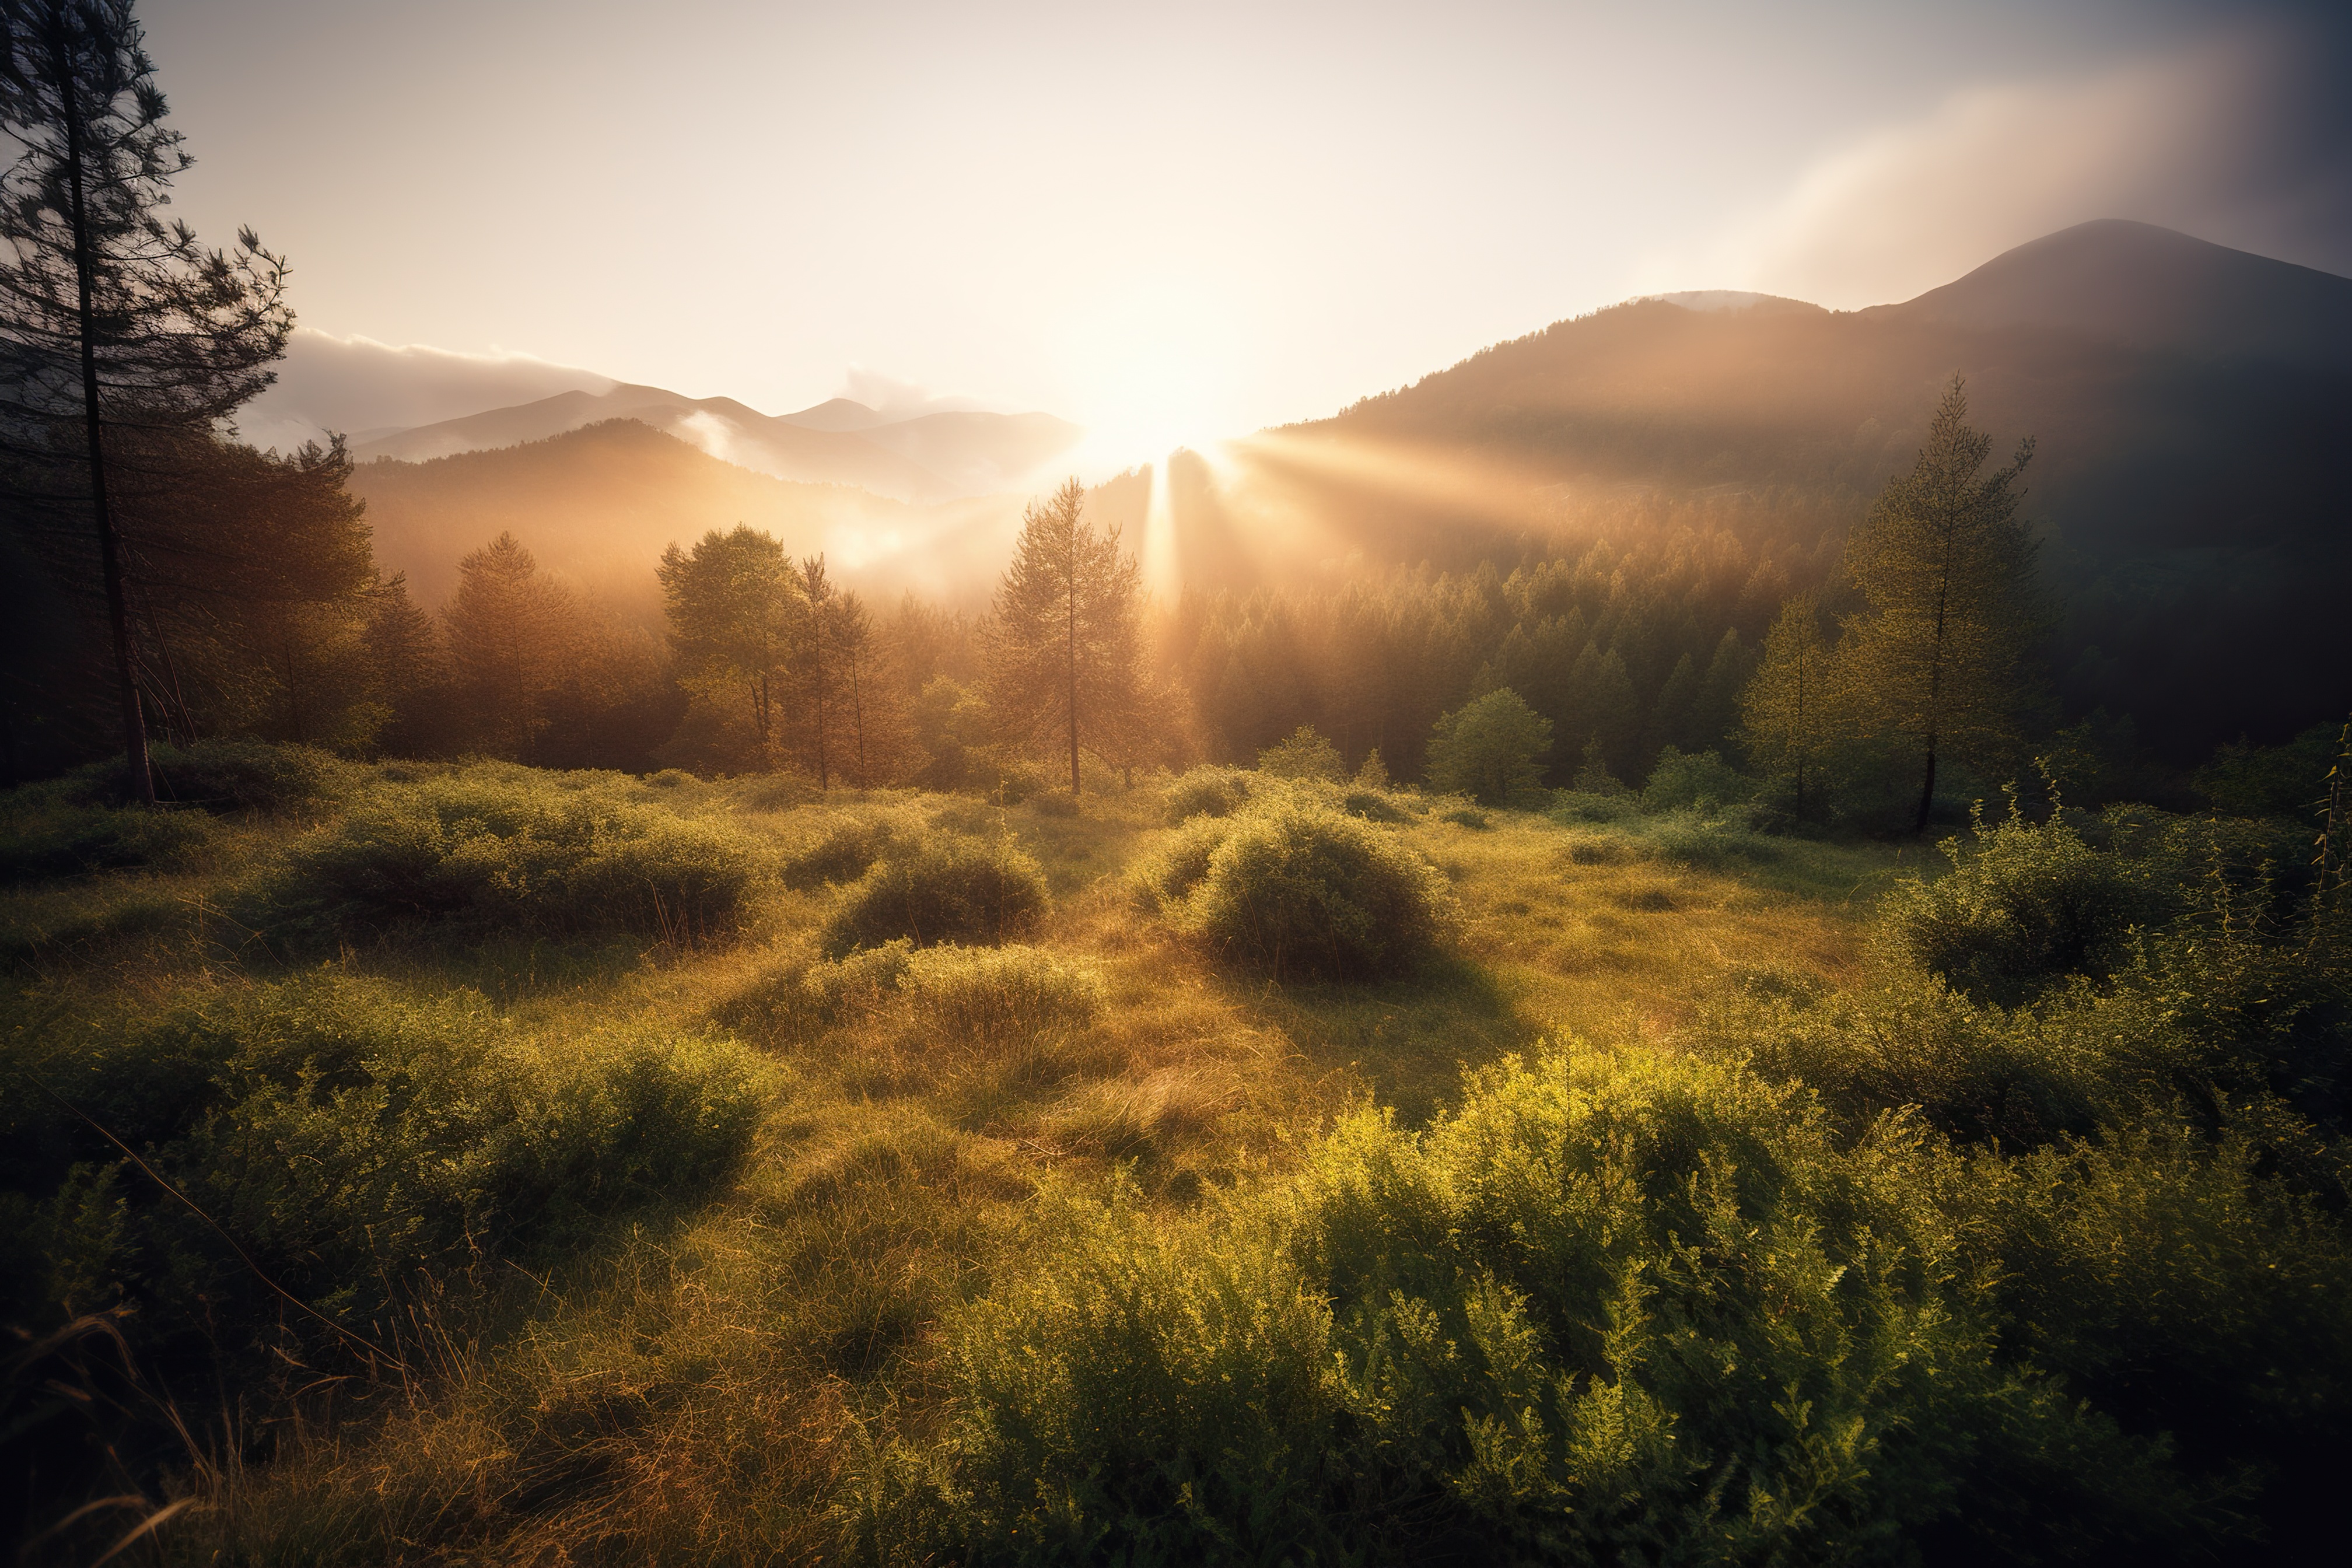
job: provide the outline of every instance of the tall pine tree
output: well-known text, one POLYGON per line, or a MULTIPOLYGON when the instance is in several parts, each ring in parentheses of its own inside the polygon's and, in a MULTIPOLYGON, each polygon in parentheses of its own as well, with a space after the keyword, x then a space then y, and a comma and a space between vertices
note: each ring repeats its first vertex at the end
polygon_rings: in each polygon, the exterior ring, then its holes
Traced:
POLYGON ((2033 453, 2029 438, 2008 465, 1984 475, 1993 439, 1968 426, 1965 384, 1956 376, 1944 397, 1911 475, 1893 480, 1847 546, 1846 567, 1866 606, 1848 621, 1840 656, 1864 730, 1907 750, 1916 758, 1920 781, 1914 831, 1924 831, 1930 818, 1940 763, 1953 760, 1998 760, 2014 747, 2036 690, 2026 661, 2039 623, 2032 581, 2037 547, 2017 513, 2023 497, 2016 483, 2033 453))
POLYGON ((1066 752, 1073 795, 1080 790, 1080 752, 1114 752, 1146 721, 1140 628, 1139 568, 1132 556, 1121 554, 1119 529, 1098 531, 1083 518, 1085 490, 1071 479, 1046 501, 1028 507, 1013 558, 997 589, 988 648, 990 702, 1003 730, 1016 740, 1066 752))
POLYGON ((1822 763, 1833 739, 1836 711, 1832 700, 1832 654, 1822 635, 1818 601, 1811 593, 1801 593, 1789 599, 1766 636, 1761 664, 1741 695, 1741 747, 1754 763, 1770 772, 1793 777, 1797 816, 1807 816, 1810 791, 1821 788, 1822 763))

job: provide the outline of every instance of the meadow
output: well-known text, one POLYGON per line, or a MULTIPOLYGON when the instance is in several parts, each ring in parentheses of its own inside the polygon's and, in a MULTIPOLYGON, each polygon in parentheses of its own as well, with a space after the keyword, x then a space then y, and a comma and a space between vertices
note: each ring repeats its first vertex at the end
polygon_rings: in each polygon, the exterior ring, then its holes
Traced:
POLYGON ((816 790, 792 778, 548 773, 499 763, 360 764, 295 748, 220 743, 158 756, 176 809, 120 810, 92 772, 15 793, 0 868, 8 1084, 0 1192, 17 1349, 4 1422, 35 1494, 109 1500, 36 1542, 29 1560, 86 1561, 131 1531, 136 1553, 198 1562, 1964 1561, 2202 1560, 2310 1539, 2318 1472, 2345 1438, 2352 1347, 2339 1089, 2347 1016, 2343 902, 2289 825, 2131 812, 1989 820, 1955 849, 1766 835, 1734 808, 1549 793, 1537 811, 1220 769, 1068 794, 816 790))

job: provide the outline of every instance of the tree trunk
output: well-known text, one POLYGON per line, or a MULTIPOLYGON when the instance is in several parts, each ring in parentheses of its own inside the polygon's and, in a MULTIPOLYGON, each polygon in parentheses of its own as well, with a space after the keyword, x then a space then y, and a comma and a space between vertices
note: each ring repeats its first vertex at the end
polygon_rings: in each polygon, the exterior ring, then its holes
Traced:
POLYGON ((1077 656, 1076 635, 1078 558, 1076 551, 1073 549, 1068 585, 1067 685, 1068 745, 1071 785, 1074 800, 1080 795, 1081 783, 1078 733, 1077 656))
POLYGON ((94 518, 100 540, 101 571, 120 689, 127 784, 132 800, 152 806, 156 799, 142 710, 134 676, 119 539, 107 489, 99 383, 96 364, 92 260, 89 252, 79 97, 68 63, 59 51, 52 55, 53 80, 64 109, 69 194, 77 278, 79 353, 85 404, 85 425, 94 518))
POLYGON ((1924 835, 1929 824, 1937 773, 1937 737, 1931 734, 1927 741, 1922 791, 1917 807, 1914 827, 1915 834, 1924 835))

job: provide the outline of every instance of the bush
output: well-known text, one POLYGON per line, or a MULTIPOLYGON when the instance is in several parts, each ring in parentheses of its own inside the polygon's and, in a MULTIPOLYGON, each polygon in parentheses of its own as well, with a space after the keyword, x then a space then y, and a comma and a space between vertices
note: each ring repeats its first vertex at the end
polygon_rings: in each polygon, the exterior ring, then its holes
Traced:
POLYGON ((803 890, 832 883, 846 883, 862 876, 885 854, 894 837, 889 822, 842 818, 831 821, 787 848, 781 860, 782 879, 786 886, 803 890))
POLYGON ((1537 763, 1551 750, 1553 725, 1507 687, 1488 693, 1437 721, 1427 751, 1427 770, 1432 786, 1442 792, 1466 795, 1485 805, 1506 807, 1534 797, 1542 774, 1537 763))
MULTIPOLYGON (((458 1275, 478 1257, 559 1251, 579 1244, 604 1215, 696 1192, 724 1177, 746 1150, 759 1114, 758 1061, 733 1041, 626 1025, 550 1041, 516 1029, 476 994, 415 1000, 383 984, 312 978, 185 1006, 85 1049, 66 1044, 40 1064, 45 1081, 135 1146, 227 1229, 278 1282, 330 1314, 372 1311, 422 1268, 458 1275)), ((244 1300, 274 1319, 238 1264, 199 1223, 143 1187, 123 1247, 106 1266, 133 1293, 200 1312, 244 1300)), ((72 1186, 73 1160, 104 1152, 73 1120, 40 1102, 17 1109, 43 1125, 12 1127, 8 1186, 36 1194, 72 1186)))
POLYGON ((1009 1044, 1055 1029, 1083 1027, 1095 1022, 1106 1002, 1103 981, 1092 970, 1035 947, 1011 945, 994 949, 943 946, 915 952, 907 961, 897 985, 906 1023, 917 1035, 983 1044, 1009 1044))
POLYGON ((1989 829, 1979 810, 1973 815, 1975 847, 1967 853, 1957 837, 1943 843, 1954 869, 1933 883, 1910 878, 1890 892, 1883 907, 1885 933, 1897 952, 1977 999, 2014 1005, 2062 975, 2108 976, 2127 954, 2126 939, 2133 927, 2166 912, 2164 901, 2135 866, 2121 856, 2095 849, 2063 817, 2037 826, 2015 812, 1989 829))
POLYGON ((1140 858, 1129 879, 1146 912, 1170 912, 1180 907, 1207 876, 1212 857, 1232 831, 1232 820, 1220 816, 1196 816, 1186 820, 1157 851, 1140 858))
POLYGON ((349 933, 431 921, 471 938, 500 931, 628 932, 667 939, 726 932, 737 927, 771 858, 765 847, 732 826, 683 817, 661 806, 637 803, 612 784, 489 765, 412 786, 380 788, 353 805, 341 821, 318 829, 296 845, 281 872, 260 885, 263 916, 290 929, 349 933))
POLYGON ((1369 1109, 1349 1116, 1291 1184, 1232 1198, 1204 1220, 1177 1226, 1126 1200, 1063 1213, 1064 1239, 1015 1285, 963 1310, 950 1332, 960 1426, 925 1543, 942 1556, 985 1561, 1623 1561, 1756 1562, 1906 1562, 1932 1533, 1957 1561, 2199 1546, 2198 1493, 2165 1472, 2160 1447, 2130 1440, 2045 1380, 2001 1363, 1984 1287, 1937 1204, 1938 1162, 1897 1124, 1845 1145, 1799 1092, 1689 1058, 1580 1051, 1477 1074, 1460 1110, 1417 1138, 1369 1109))
MULTIPOLYGON (((245 740, 205 740, 184 748, 162 743, 151 749, 151 763, 159 800, 223 813, 248 811, 282 812, 337 797, 352 785, 361 772, 321 749, 245 740)), ((127 800, 124 765, 119 760, 87 764, 58 782, 65 797, 84 804, 121 804, 127 800)))
POLYGON ((37 796, 21 804, 12 801, 0 823, 0 885, 87 872, 138 866, 173 871, 204 865, 217 837, 209 817, 198 812, 69 805, 37 796))
POLYGON ((1349 815, 1384 824, 1400 824, 1412 820, 1411 814, 1398 805, 1394 797, 1383 790, 1367 786, 1359 786, 1345 791, 1341 797, 1341 806, 1349 815))
POLYGON ((1251 786, 1250 775, 1234 768, 1205 766, 1193 768, 1172 781, 1163 793, 1163 815, 1171 826, 1198 816, 1223 817, 1241 808, 1250 799, 1251 786))
POLYGON ((832 958, 902 938, 920 948, 945 943, 992 946, 1029 932, 1048 905, 1048 891, 1042 871, 1032 858, 1011 845, 936 834, 914 846, 900 846, 849 889, 822 930, 821 947, 832 958))
POLYGON ((1342 756, 1330 741, 1308 725, 1301 725, 1288 737, 1258 753, 1257 771, 1271 778, 1342 782, 1348 777, 1342 756))
POLYGON ((1446 919, 1449 900, 1440 875, 1388 831, 1304 799, 1285 799, 1239 816, 1211 854, 1197 887, 1185 899, 1180 922, 1230 960, 1285 977, 1362 977, 1399 973, 1412 966, 1434 942, 1446 919))
POLYGON ((1653 813, 1685 809, 1711 815, 1726 806, 1744 804, 1756 795, 1757 784, 1725 763, 1717 752, 1711 750, 1687 756, 1671 744, 1663 750, 1641 795, 1643 808, 1653 813))

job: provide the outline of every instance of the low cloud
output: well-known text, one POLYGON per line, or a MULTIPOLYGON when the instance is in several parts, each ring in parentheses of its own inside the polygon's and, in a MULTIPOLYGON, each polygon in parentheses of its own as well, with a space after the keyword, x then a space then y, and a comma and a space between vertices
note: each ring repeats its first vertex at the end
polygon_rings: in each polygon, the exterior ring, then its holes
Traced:
POLYGON ((278 381, 238 416, 239 433, 256 446, 290 451, 308 440, 324 440, 329 431, 362 438, 534 401, 569 390, 605 393, 615 384, 609 376, 520 354, 473 354, 421 345, 393 346, 362 337, 343 338, 298 328, 278 369, 278 381))
POLYGON ((2126 217, 2173 227, 2210 240, 2339 271, 2352 262, 2352 195, 2346 190, 2342 116, 2330 105, 2333 39, 2315 30, 2271 26, 2209 38, 2170 53, 2066 79, 1983 84, 1956 92, 1918 120, 1881 128, 1819 161, 1774 209, 1733 236, 1716 263, 1727 280, 1844 309, 1907 299, 1961 275, 2011 247, 2095 217, 2126 217))
POLYGON ((985 405, 971 398, 938 395, 916 383, 854 364, 845 373, 842 396, 865 405, 894 421, 939 413, 982 410, 985 405))

